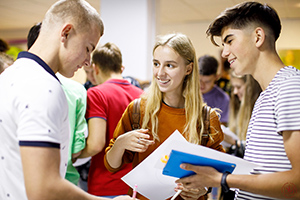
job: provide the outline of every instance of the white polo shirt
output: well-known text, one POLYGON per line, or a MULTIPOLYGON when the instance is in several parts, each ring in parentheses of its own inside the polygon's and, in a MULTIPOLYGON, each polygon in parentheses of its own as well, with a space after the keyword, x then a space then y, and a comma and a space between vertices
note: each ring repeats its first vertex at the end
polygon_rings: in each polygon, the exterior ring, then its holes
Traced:
POLYGON ((14 200, 27 200, 26 194, 19 146, 33 146, 57 148, 61 148, 61 156, 60 173, 63 178, 65 175, 68 155, 69 135, 68 104, 63 90, 59 81, 52 70, 45 62, 35 55, 28 52, 21 52, 18 57, 17 61, 0 75, 0 136, 1 140, 0 149, 0 199, 3 200, 9 199, 14 200))

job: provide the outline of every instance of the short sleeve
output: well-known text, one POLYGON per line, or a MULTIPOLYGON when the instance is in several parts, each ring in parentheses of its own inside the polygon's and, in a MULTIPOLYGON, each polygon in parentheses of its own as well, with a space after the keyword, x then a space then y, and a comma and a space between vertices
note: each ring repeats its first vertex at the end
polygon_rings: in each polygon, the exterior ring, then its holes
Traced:
POLYGON ((279 83, 277 96, 275 104, 275 115, 277 127, 277 132, 280 133, 283 131, 292 130, 300 130, 300 81, 299 76, 293 76, 287 78, 279 83))
POLYGON ((14 105, 16 108, 17 112, 15 113, 17 121, 18 127, 17 132, 18 138, 20 142, 47 142, 61 144, 65 139, 61 133, 64 128, 65 130, 64 124, 68 119, 68 107, 65 95, 58 81, 54 80, 55 81, 41 81, 40 83, 34 82, 27 84, 20 89, 18 94, 14 100, 14 105))
POLYGON ((105 96, 103 95, 102 94, 100 90, 99 90, 95 87, 91 88, 87 91, 87 102, 86 119, 89 119, 93 117, 99 117, 104 119, 107 120, 107 110, 108 106, 106 101, 105 100, 105 96))

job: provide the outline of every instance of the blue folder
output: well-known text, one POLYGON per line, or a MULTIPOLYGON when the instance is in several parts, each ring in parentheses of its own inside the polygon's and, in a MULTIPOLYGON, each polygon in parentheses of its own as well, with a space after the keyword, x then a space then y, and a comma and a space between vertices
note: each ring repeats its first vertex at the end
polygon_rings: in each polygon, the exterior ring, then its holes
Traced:
POLYGON ((182 152, 174 150, 172 150, 169 157, 168 161, 165 166, 162 173, 165 175, 171 176, 175 177, 180 178, 192 175, 196 174, 194 173, 196 172, 185 170, 180 168, 180 164, 185 163, 201 166, 209 166, 214 168, 218 171, 223 173, 226 172, 232 173, 236 166, 236 164, 217 160, 200 156, 182 152))

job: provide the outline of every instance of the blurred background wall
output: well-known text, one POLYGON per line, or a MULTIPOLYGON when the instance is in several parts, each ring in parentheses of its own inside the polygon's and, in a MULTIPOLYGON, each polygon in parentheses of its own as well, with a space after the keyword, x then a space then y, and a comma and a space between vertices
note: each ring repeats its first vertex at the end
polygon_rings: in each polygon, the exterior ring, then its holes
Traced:
MULTIPOLYGON (((178 32, 188 35, 194 44, 197 53, 197 57, 207 54, 213 55, 221 62, 220 52, 221 48, 215 47, 206 36, 205 32, 211 21, 225 9, 243 1, 241 0, 87 0, 101 15, 105 25, 104 35, 100 40, 99 45, 109 42, 116 43, 122 51, 123 57, 123 63, 125 67, 124 75, 129 75, 142 80, 151 80, 152 76, 152 50, 156 35, 178 32)), ((56 1, 54 0, 8 0, 10 1, 0 0, 0 38, 8 42, 11 48, 8 53, 15 57, 20 50, 26 50, 26 39, 29 29, 36 23, 42 21, 44 15, 48 8, 56 1)), ((295 64, 299 69, 300 49, 300 37, 298 36, 300 31, 300 0, 265 0, 260 3, 267 3, 276 9, 281 19, 282 25, 282 32, 277 44, 277 48, 284 61, 288 64, 295 64)), ((79 70, 73 78, 81 83, 85 82, 86 77, 83 70, 79 70)))

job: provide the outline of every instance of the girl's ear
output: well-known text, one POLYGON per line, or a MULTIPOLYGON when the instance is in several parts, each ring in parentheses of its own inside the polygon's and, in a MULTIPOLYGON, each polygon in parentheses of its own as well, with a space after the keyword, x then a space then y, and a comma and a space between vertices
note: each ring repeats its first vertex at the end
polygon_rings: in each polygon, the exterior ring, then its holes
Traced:
POLYGON ((186 75, 192 74, 191 73, 193 69, 193 62, 191 62, 188 66, 187 64, 186 71, 186 75))
POLYGON ((266 37, 264 29, 260 27, 257 27, 255 30, 255 39, 256 47, 261 47, 263 43, 264 43, 266 38, 264 37, 266 37))
POLYGON ((61 41, 64 42, 68 39, 70 33, 73 28, 73 25, 71 24, 66 24, 63 28, 61 32, 61 41))

